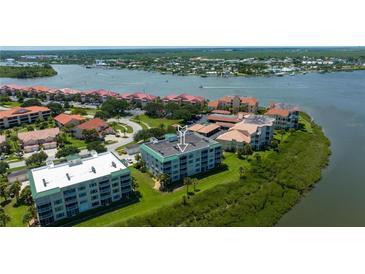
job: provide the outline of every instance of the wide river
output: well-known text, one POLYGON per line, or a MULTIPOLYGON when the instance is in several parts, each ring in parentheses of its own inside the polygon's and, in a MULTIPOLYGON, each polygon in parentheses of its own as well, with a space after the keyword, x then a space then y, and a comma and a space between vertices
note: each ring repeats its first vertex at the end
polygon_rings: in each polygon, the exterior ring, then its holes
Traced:
POLYGON ((228 94, 234 94, 258 97, 261 105, 265 105, 272 100, 297 104, 320 124, 331 141, 332 154, 329 167, 324 170, 322 180, 297 205, 280 220, 277 226, 365 226, 365 71, 322 74, 310 74, 294 76, 276 77, 227 78, 162 75, 157 73, 138 71, 98 69, 88 69, 75 65, 55 65, 55 69, 59 72, 56 77, 22 80, 4 78, 0 79, 1 84, 15 83, 25 85, 41 85, 60 88, 68 87, 82 90, 95 89, 103 89, 124 92, 144 91, 156 95, 164 95, 184 92, 203 96, 209 99, 215 99, 228 94))

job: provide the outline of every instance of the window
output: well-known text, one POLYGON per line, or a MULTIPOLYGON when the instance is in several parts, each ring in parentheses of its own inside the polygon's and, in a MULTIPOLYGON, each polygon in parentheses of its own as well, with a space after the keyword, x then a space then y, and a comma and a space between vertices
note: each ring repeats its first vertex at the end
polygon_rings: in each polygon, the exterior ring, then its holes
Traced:
POLYGON ((63 206, 57 206, 59 207, 55 207, 55 212, 58 212, 63 210, 64 209, 63 206))
POLYGON ((96 189, 94 189, 89 192, 92 194, 94 194, 98 192, 98 190, 96 189))
POLYGON ((81 202, 80 200, 80 205, 87 203, 87 200, 82 200, 81 202))
POLYGON ((56 200, 53 202, 55 206, 56 205, 62 204, 62 199, 57 199, 59 200, 56 200))
POLYGON ((96 187, 96 183, 93 183, 89 184, 89 187, 91 188, 96 187))
POLYGON ((93 195, 91 198, 91 200, 95 200, 98 199, 98 195, 93 195))
POLYGON ((78 188, 78 191, 82 191, 85 190, 85 186, 82 186, 78 188))
POLYGON ((119 183, 117 182, 118 183, 114 183, 113 182, 112 187, 117 187, 119 183))
POLYGON ((93 202, 92 205, 92 207, 99 205, 99 201, 95 202, 93 202))
POLYGON ((114 188, 112 192, 114 193, 118 193, 119 192, 119 188, 115 188, 115 190, 114 188))
POLYGON ((86 192, 81 193, 79 194, 79 198, 85 197, 87 195, 86 192))
POLYGON ((76 192, 76 190, 74 189, 68 189, 70 190, 65 190, 64 193, 64 195, 72 194, 76 192))
POLYGON ((120 195, 115 195, 114 194, 113 199, 119 199, 120 197, 120 195))
POLYGON ((58 218, 56 219, 64 217, 64 213, 58 213, 60 214, 56 214, 56 218, 58 218))

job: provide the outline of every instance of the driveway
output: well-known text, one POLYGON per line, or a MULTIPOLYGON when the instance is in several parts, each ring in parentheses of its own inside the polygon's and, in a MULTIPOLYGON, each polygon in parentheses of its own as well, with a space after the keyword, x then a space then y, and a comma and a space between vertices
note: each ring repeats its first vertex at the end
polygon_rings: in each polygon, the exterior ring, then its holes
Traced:
MULTIPOLYGON (((133 138, 134 134, 140 130, 142 130, 142 127, 137 123, 133 122, 126 118, 122 118, 118 119, 112 118, 113 119, 109 119, 108 122, 117 122, 121 123, 126 124, 132 127, 133 131, 133 133, 126 133, 126 138, 122 137, 118 138, 118 142, 113 144, 107 145, 106 146, 108 150, 108 151, 115 152, 115 150, 119 147, 123 145, 125 145, 133 141, 133 138)), ((122 136, 124 136, 124 134, 122 133, 118 133, 122 136)), ((116 155, 118 155, 117 152, 116 155)))

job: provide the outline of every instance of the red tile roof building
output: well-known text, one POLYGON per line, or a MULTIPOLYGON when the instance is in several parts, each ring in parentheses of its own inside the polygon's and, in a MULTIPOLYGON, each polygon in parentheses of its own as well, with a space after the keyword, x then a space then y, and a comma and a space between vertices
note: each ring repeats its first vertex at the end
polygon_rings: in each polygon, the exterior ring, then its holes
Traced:
POLYGON ((269 108, 265 114, 271 117, 275 118, 275 129, 281 129, 286 130, 292 128, 296 128, 298 127, 299 119, 299 111, 300 111, 298 107, 290 104, 282 103, 271 103, 269 107, 269 108))
POLYGON ((85 118, 77 114, 78 115, 73 115, 62 113, 55 117, 54 118, 54 119, 60 127, 63 126, 74 126, 79 124, 83 121, 86 120, 85 118))
POLYGON ((45 149, 47 149, 56 148, 57 146, 56 138, 59 133, 59 128, 49 128, 51 129, 46 129, 33 131, 25 132, 18 133, 18 138, 20 141, 25 152, 31 152, 39 150, 41 144, 45 149))
POLYGON ((256 98, 252 97, 243 97, 227 95, 215 101, 209 102, 208 105, 211 109, 220 109, 236 111, 243 110, 252 113, 256 112, 258 108, 258 101, 256 98))
POLYGON ((219 131, 221 127, 217 124, 213 123, 213 124, 204 125, 200 124, 195 124, 187 129, 190 131, 196 132, 198 133, 207 137, 208 137, 214 134, 219 131))
POLYGON ((162 98, 162 100, 164 103, 175 102, 173 103, 184 104, 204 104, 205 100, 205 98, 201 96, 197 96, 184 93, 183 94, 177 95, 169 95, 162 98))
POLYGON ((144 106, 147 104, 156 100, 157 98, 157 96, 141 92, 137 92, 133 93, 125 93, 118 96, 120 97, 118 98, 123 99, 131 103, 136 103, 142 105, 140 106, 144 106))
POLYGON ((27 123, 33 123, 39 119, 42 118, 45 120, 49 118, 51 114, 51 112, 49 108, 41 106, 32 106, 30 107, 17 107, 9 109, 10 110, 0 111, 0 128, 7 128, 27 123))
POLYGON ((236 124, 228 130, 228 132, 222 134, 215 139, 221 143, 223 148, 227 150, 235 150, 244 146, 244 144, 250 144, 253 149, 260 149, 270 144, 273 135, 274 123, 275 119, 267 116, 261 115, 256 115, 252 114, 246 116, 242 122, 236 124))
POLYGON ((74 127, 73 132, 74 136, 77 138, 82 139, 84 138, 83 131, 86 130, 96 130, 99 136, 99 138, 103 138, 104 135, 109 134, 113 134, 114 132, 112 128, 104 121, 98 118, 95 118, 78 125, 74 127))
POLYGON ((208 115, 207 119, 211 122, 216 122, 233 123, 237 123, 241 121, 237 116, 231 115, 225 115, 211 114, 213 115, 208 115))

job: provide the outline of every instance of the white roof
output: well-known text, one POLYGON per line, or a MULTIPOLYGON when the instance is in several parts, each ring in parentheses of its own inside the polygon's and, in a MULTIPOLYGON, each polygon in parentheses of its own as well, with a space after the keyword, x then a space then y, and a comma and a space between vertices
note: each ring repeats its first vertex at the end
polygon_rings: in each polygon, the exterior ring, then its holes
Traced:
POLYGON ((70 165, 68 162, 57 165, 45 166, 31 170, 33 177, 36 190, 37 193, 45 191, 59 187, 60 188, 66 187, 97 178, 109 175, 113 172, 127 168, 114 154, 110 152, 106 152, 85 159, 81 159, 81 163, 70 165), (92 170, 93 166, 95 169, 95 174, 92 170), (66 177, 68 172, 70 180, 66 177), (46 187, 44 184, 43 179, 46 181, 46 187), (112 162, 116 163, 114 168, 112 162))

